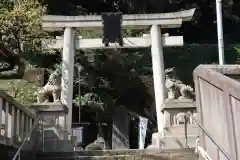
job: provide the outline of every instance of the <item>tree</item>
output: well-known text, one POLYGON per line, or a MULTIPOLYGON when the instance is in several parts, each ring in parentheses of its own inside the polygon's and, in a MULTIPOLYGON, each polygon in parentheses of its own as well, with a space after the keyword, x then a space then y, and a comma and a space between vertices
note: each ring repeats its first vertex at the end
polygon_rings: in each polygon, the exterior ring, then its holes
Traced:
POLYGON ((46 35, 41 29, 41 18, 47 9, 37 1, 22 0, 15 4, 8 1, 3 1, 0 5, 1 5, 0 12, 0 26, 1 44, 13 51, 15 56, 17 60, 14 61, 14 65, 9 65, 11 66, 2 70, 3 71, 7 71, 11 70, 11 72, 6 72, 2 73, 2 76, 14 76, 21 77, 24 73, 26 62, 24 58, 24 52, 36 52, 41 51, 41 38, 46 35))

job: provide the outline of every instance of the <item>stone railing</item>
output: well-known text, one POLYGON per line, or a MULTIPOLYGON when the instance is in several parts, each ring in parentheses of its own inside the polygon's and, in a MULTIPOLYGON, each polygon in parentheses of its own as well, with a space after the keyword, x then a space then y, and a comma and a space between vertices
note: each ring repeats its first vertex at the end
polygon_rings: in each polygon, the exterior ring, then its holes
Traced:
POLYGON ((3 144, 10 146, 13 146, 18 148, 21 143, 25 137, 26 137, 33 125, 36 118, 35 113, 28 108, 20 104, 9 95, 2 90, 0 88, 0 124, 1 128, 0 139, 0 143, 3 144))

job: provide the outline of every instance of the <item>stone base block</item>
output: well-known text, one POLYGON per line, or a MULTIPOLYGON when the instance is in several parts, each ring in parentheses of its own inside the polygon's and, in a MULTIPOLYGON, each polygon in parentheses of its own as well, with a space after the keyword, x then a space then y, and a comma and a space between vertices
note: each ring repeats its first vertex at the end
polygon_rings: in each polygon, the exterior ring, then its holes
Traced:
POLYGON ((198 137, 199 136, 192 135, 188 135, 187 138, 187 143, 186 145, 186 140, 185 136, 168 136, 161 138, 160 143, 161 143, 161 147, 164 149, 173 149, 188 148, 186 147, 192 148, 196 146, 196 141, 198 137))
MULTIPOLYGON (((165 127, 164 130, 164 136, 184 136, 185 134, 185 126, 183 125, 174 125, 176 126, 165 127)), ((193 124, 188 124, 187 127, 187 134, 190 135, 198 135, 199 133, 199 129, 197 125, 193 124)))

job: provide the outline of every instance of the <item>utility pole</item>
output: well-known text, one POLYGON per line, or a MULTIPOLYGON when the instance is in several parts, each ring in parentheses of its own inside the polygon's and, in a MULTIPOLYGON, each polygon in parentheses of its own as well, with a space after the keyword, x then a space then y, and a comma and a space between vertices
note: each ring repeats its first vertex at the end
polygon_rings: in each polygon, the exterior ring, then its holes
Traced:
POLYGON ((216 0, 216 11, 217 23, 217 27, 218 43, 218 50, 219 64, 222 65, 225 63, 224 52, 224 45, 223 30, 222 14, 222 0, 216 0))

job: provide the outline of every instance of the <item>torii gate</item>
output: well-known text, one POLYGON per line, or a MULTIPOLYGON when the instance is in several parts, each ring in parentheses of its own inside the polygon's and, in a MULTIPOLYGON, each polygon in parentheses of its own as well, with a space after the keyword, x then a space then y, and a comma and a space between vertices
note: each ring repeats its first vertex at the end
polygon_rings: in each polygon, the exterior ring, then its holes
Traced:
POLYGON ((151 47, 153 73, 155 97, 155 102, 157 115, 158 133, 163 134, 163 130, 164 124, 163 115, 161 111, 161 106, 164 102, 165 98, 164 67, 163 52, 163 47, 178 46, 183 46, 183 36, 163 36, 161 32, 161 28, 177 28, 181 27, 182 22, 191 20, 196 9, 191 9, 189 10, 169 13, 153 14, 145 14, 123 15, 122 22, 122 27, 130 26, 133 28, 146 28, 152 25, 150 35, 143 35, 143 37, 131 37, 123 38, 124 43, 123 47, 117 44, 111 44, 107 47, 102 43, 102 39, 84 39, 80 37, 76 38, 75 35, 75 30, 77 29, 102 28, 103 26, 101 16, 65 16, 47 15, 42 17, 42 28, 45 30, 57 30, 65 28, 63 39, 59 38, 48 42, 45 47, 56 49, 63 49, 62 58, 62 90, 61 99, 62 103, 68 106, 69 110, 66 121, 67 131, 71 133, 72 115, 73 82, 74 58, 74 51, 77 49, 89 49, 112 48, 134 48, 151 47))

